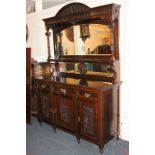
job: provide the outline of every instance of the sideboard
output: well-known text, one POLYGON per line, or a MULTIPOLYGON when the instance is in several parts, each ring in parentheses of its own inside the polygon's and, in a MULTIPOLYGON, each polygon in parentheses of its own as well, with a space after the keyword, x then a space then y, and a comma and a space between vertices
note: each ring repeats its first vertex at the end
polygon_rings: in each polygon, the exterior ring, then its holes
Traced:
POLYGON ((78 142, 79 144, 81 138, 89 141, 98 145, 102 154, 104 145, 109 139, 115 136, 119 139, 119 106, 120 86, 122 82, 120 80, 120 66, 119 43, 119 15, 120 5, 114 4, 110 4, 93 8, 90 8, 84 4, 78 3, 70 3, 59 10, 57 14, 53 17, 42 20, 45 22, 48 50, 47 65, 43 67, 45 71, 43 76, 34 78, 36 96, 38 113, 37 117, 40 122, 44 121, 52 125, 55 131, 59 128, 76 136, 78 142), (54 48, 53 59, 51 53, 50 41, 51 29, 53 34, 53 44, 54 48), (51 71, 49 68, 50 65, 51 71))
POLYGON ((51 77, 51 79, 36 78, 35 81, 36 92, 38 107, 38 119, 41 123, 43 121, 52 125, 54 129, 60 128, 76 136, 78 143, 80 142, 80 138, 82 138, 99 145, 101 153, 103 151, 103 147, 106 142, 111 138, 115 136, 118 137, 119 133, 119 98, 118 98, 120 83, 115 84, 111 84, 103 82, 91 81, 87 81, 87 86, 79 84, 79 79, 55 77, 51 77))

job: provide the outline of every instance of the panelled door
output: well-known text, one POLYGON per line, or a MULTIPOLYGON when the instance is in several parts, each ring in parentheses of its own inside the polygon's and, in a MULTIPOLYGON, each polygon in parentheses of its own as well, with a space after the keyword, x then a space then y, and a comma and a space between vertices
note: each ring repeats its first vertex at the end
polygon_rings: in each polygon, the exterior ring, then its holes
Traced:
POLYGON ((68 87, 57 85, 55 88, 55 102, 56 118, 56 124, 60 126, 61 127, 62 127, 71 131, 75 131, 75 101, 74 92, 73 88, 69 87, 68 87))
POLYGON ((38 85, 38 91, 36 92, 40 93, 36 96, 40 97, 38 99, 39 103, 38 101, 38 116, 40 120, 43 120, 51 122, 52 121, 52 117, 53 105, 51 98, 52 93, 51 92, 51 87, 50 83, 44 82, 39 82, 38 85))
MULTIPOLYGON (((92 96, 92 95, 88 93, 84 93, 78 98, 77 102, 79 113, 79 124, 80 134, 81 136, 86 138, 92 141, 96 142, 98 139, 99 130, 99 126, 98 121, 99 123, 98 108, 98 103, 97 99, 92 96)), ((96 96, 96 94, 92 94, 95 96, 96 96)))

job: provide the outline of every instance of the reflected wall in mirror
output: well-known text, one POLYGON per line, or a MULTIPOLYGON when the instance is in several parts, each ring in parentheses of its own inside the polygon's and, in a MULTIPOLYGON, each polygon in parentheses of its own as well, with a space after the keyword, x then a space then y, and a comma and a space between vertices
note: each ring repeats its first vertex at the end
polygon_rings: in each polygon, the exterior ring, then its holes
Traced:
POLYGON ((110 29, 108 26, 99 24, 81 24, 83 25, 78 25, 67 28, 63 30, 58 34, 57 35, 57 46, 60 54, 61 53, 63 55, 80 55, 107 54, 105 53, 109 54, 111 50, 110 49, 110 29))

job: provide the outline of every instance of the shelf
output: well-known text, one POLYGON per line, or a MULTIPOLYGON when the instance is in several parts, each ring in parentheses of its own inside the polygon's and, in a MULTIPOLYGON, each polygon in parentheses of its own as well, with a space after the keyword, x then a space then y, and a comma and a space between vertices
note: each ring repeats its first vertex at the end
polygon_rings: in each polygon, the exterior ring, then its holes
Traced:
POLYGON ((76 55, 71 55, 63 56, 57 59, 48 59, 51 61, 66 62, 86 62, 91 63, 89 62, 101 63, 106 62, 110 63, 111 61, 111 64, 114 60, 114 58, 110 55, 112 54, 107 54, 103 55, 104 54, 100 55, 78 55, 74 56, 76 55))
POLYGON ((88 80, 92 80, 96 81, 96 80, 100 81, 109 82, 113 83, 115 79, 115 75, 111 76, 100 75, 86 74, 73 73, 61 72, 60 75, 62 77, 69 77, 77 79, 81 78, 84 79, 88 80))

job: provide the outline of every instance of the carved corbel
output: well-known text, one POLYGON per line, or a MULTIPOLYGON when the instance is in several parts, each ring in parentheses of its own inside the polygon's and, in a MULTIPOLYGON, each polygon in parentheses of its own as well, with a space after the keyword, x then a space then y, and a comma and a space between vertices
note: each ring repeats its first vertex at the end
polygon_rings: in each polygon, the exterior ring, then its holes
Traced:
POLYGON ((108 72, 114 73, 113 74, 113 78, 112 83, 116 83, 115 82, 117 78, 117 72, 116 71, 113 63, 111 63, 113 64, 109 63, 110 67, 108 68, 108 72))

